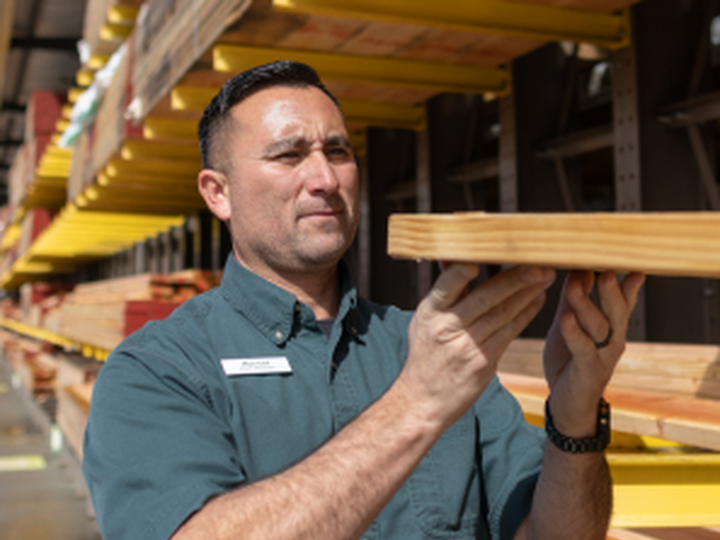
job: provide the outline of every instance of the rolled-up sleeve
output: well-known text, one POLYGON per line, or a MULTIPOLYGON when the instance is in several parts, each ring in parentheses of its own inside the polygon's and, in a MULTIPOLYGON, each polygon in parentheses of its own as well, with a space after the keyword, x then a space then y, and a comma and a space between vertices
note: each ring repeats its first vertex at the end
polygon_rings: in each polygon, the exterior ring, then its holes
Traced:
POLYGON ((526 423, 518 402, 499 382, 496 376, 475 405, 476 414, 480 424, 480 446, 482 454, 482 473, 487 501, 489 531, 494 540, 511 540, 520 524, 529 512, 538 475, 541 468, 544 451, 545 436, 542 430, 526 423))

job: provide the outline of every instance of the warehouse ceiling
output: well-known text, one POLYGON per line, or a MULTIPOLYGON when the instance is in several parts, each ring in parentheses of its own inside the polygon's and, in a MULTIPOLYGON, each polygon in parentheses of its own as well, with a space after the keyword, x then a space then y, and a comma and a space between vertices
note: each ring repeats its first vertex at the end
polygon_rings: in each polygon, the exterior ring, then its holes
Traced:
POLYGON ((2 107, 0 111, 0 204, 6 200, 8 170, 16 151, 24 136, 24 112, 30 93, 37 90, 64 92, 74 85, 74 79, 79 66, 77 43, 81 40, 86 0, 0 0, 0 92, 2 107))

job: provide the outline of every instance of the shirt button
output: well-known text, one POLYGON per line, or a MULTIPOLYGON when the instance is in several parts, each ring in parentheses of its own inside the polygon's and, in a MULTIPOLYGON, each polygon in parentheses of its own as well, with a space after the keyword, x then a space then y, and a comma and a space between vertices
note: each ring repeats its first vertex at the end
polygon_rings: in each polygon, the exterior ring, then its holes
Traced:
POLYGON ((275 332, 275 337, 278 341, 283 339, 284 335, 282 331, 279 330, 275 332))

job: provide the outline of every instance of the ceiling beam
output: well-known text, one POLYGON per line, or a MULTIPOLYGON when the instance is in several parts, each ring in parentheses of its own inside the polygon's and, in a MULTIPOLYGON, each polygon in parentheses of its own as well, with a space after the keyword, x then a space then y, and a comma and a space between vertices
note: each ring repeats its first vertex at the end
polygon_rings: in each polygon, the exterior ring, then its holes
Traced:
POLYGON ((12 36, 12 32, 14 16, 14 8, 15 0, 0 0, 0 102, 5 94, 5 77, 7 56, 12 36))
POLYGON ((487 92, 501 94, 510 93, 510 75, 507 69, 493 67, 473 66, 382 57, 374 57, 340 54, 313 51, 241 46, 237 45, 216 45, 213 50, 213 66, 215 70, 230 73, 237 73, 255 66, 283 59, 295 60, 312 66, 325 81, 366 84, 415 89, 436 92, 448 92, 481 94, 487 92))
POLYGON ((273 0, 273 6, 277 10, 295 13, 329 16, 433 27, 456 31, 503 35, 548 41, 564 41, 585 42, 611 48, 621 48, 629 43, 630 34, 627 13, 619 15, 584 11, 548 6, 491 0, 456 0, 450 3, 431 0, 350 0, 273 0))

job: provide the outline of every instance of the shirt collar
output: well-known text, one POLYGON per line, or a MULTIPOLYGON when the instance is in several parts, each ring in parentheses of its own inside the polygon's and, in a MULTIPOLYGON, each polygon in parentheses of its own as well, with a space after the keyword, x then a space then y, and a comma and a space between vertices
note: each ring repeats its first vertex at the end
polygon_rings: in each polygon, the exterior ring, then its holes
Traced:
MULTIPOLYGON (((294 295, 254 273, 240 264, 231 252, 226 263, 220 289, 222 295, 235 310, 246 315, 266 337, 278 345, 284 344, 291 335, 296 311, 299 303, 294 295)), ((337 319, 344 322, 344 326, 354 333, 355 331, 348 326, 356 327, 355 316, 347 316, 355 313, 357 305, 357 293, 352 280, 349 269, 345 261, 341 261, 338 268, 341 295, 337 319)))

